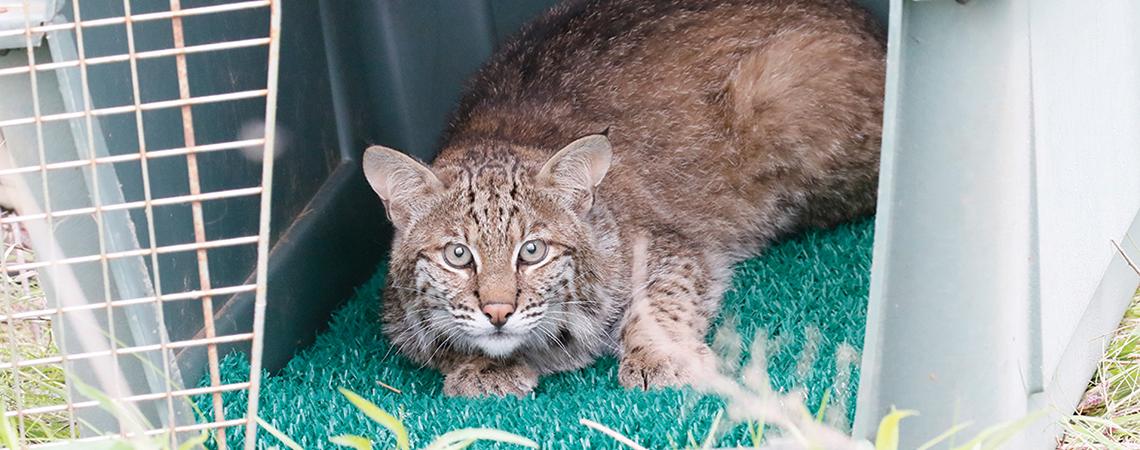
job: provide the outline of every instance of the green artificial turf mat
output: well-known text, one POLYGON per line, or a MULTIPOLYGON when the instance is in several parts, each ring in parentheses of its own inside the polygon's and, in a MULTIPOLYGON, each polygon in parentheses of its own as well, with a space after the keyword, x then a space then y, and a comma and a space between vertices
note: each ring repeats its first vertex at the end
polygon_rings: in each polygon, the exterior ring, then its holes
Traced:
MULTIPOLYGON (((332 318, 330 327, 311 347, 301 350, 280 374, 262 377, 259 415, 308 449, 341 448, 329 442, 328 437, 348 433, 370 436, 380 448, 392 448, 396 442, 389 433, 360 413, 336 389, 346 387, 404 419, 414 448, 422 447, 444 432, 467 427, 489 427, 510 431, 535 440, 545 448, 622 448, 608 437, 579 424, 580 417, 603 423, 649 448, 685 447, 691 437, 700 443, 723 402, 685 389, 647 392, 624 390, 616 381, 617 362, 608 357, 583 370, 545 377, 532 395, 524 398, 486 399, 447 398, 441 394, 442 378, 436 371, 422 369, 391 351, 380 331, 378 293, 385 277, 382 269, 332 318), (401 395, 384 388, 379 382, 401 389, 401 395)), ((773 344, 768 360, 772 385, 776 390, 804 389, 813 413, 826 393, 833 399, 846 399, 846 420, 852 420, 859 369, 856 362, 850 382, 836 385, 836 348, 844 342, 861 351, 864 334, 873 227, 869 219, 825 231, 810 231, 772 247, 763 256, 745 261, 736 268, 732 287, 725 295, 722 317, 733 317, 746 349, 757 331, 763 331, 773 344), (819 335, 816 358, 804 358, 805 349, 814 333, 819 335), (797 376, 797 364, 811 369, 797 376)), ((244 355, 234 353, 223 360, 223 382, 239 382, 247 379, 249 367, 244 355)), ((225 394, 226 418, 243 417, 246 408, 244 391, 225 394)), ((746 426, 738 425, 719 440, 721 446, 752 445, 746 426)), ((206 417, 214 417, 208 396, 196 398, 206 417)), ((264 430, 258 439, 261 448, 280 444, 264 430)), ((243 436, 234 429, 229 434, 230 449, 240 444, 243 436)))

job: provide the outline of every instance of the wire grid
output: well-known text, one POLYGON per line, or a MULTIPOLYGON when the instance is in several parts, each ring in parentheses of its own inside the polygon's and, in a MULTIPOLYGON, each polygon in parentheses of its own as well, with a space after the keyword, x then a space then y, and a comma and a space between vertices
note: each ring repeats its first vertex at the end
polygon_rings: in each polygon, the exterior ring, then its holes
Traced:
MULTIPOLYGON (((0 267, 3 277, 0 318, 6 350, 0 351, 0 371, 14 389, 4 394, 4 418, 12 423, 21 439, 15 446, 31 448, 46 447, 69 441, 93 441, 144 436, 165 436, 173 449, 185 433, 210 429, 218 449, 226 449, 226 432, 245 433, 245 448, 254 449, 265 304, 280 24, 280 0, 231 1, 184 7, 181 0, 170 0, 163 10, 134 14, 132 0, 122 0, 122 15, 84 20, 79 0, 69 0, 70 17, 41 23, 31 17, 32 0, 23 0, 24 28, 0 31, 0 37, 24 36, 26 64, 0 68, 0 76, 27 76, 31 100, 31 115, 0 118, 0 157, 10 160, 0 166, 0 185, 14 210, 0 215, 5 251, 0 267), (215 53, 260 47, 269 53, 263 87, 195 96, 187 60, 188 55, 215 53), (264 105, 264 130, 261 135, 199 145, 194 123, 212 120, 209 115, 195 114, 195 106, 260 99, 264 105), (187 46, 185 36, 190 18, 252 13, 267 15, 269 24, 266 36, 187 46), (253 150, 259 153, 260 181, 253 187, 204 190, 201 170, 212 170, 200 154, 253 150), (211 239, 202 209, 211 202, 249 197, 258 202, 256 234, 211 239), (129 64, 131 103, 123 105, 95 106, 88 77, 90 67, 116 63, 129 64), (210 250, 245 246, 256 249, 256 266, 245 283, 222 286, 211 285, 210 250), (174 59, 178 98, 145 102, 140 94, 140 61, 174 59), (106 201, 98 178, 111 166, 136 161, 141 171, 143 199, 106 201), (137 151, 114 154, 96 152, 100 119, 117 115, 132 116, 137 134, 137 151), (216 299, 252 293, 254 316, 248 332, 219 333, 215 326, 216 299), (62 70, 78 71, 80 104, 68 112, 46 112, 41 100, 48 95, 43 80, 62 70), (112 292, 112 263, 133 258, 149 262, 146 284, 152 288, 148 295, 124 299, 112 292), (123 230, 108 230, 107 214, 142 210, 146 220, 145 243, 134 249, 112 250, 107 237, 123 230), (155 226, 157 207, 189 205, 193 230, 190 242, 160 245, 155 226), (190 339, 170 340, 163 306, 180 301, 200 301, 202 330, 190 339), (152 307, 159 342, 144 344, 120 342, 122 320, 115 319, 124 308, 152 307), (147 111, 178 111, 183 145, 172 148, 147 148, 147 111), (184 158, 189 193, 155 196, 148 168, 164 159, 184 158), (197 289, 179 289, 162 284, 160 254, 194 253, 198 283, 197 289), (160 367, 151 367, 165 382, 160 391, 130 389, 121 362, 132 355, 160 354, 160 367), (249 345, 251 365, 248 382, 222 383, 218 371, 219 345, 238 343, 249 345), (52 192, 52 174, 68 170, 82 170, 90 186, 90 205, 53 207, 53 200, 72 193, 52 192), (75 254, 60 250, 62 223, 76 217, 92 217, 96 228, 90 254, 75 254), (196 379, 175 383, 174 351, 205 348, 208 362, 206 387, 194 387, 196 379), (88 57, 84 38, 101 28, 119 25, 126 31, 127 52, 88 57), (70 124, 76 136, 76 158, 59 161, 50 158, 46 128, 57 122, 70 124), (33 163, 20 165, 11 154, 4 132, 24 126, 34 128, 35 156, 33 163), (65 32, 74 37, 75 59, 43 61, 39 36, 65 32), (99 430, 93 435, 81 426, 83 411, 107 407, 99 397, 105 396, 115 405, 117 429, 99 430), (163 48, 139 51, 134 32, 138 24, 169 26, 171 42, 163 48), (176 407, 201 394, 211 396, 213 416, 199 416, 189 424, 174 420, 176 407), (75 286, 77 266, 96 264, 101 277, 101 295, 94 299, 75 286), (164 424, 129 420, 135 405, 147 402, 165 404, 164 424), (67 430, 52 438, 28 439, 29 430, 47 416, 61 418, 67 430), (225 418, 221 393, 245 391, 248 404, 243 418, 225 418), (68 332, 85 334, 71 339, 105 344, 28 354, 23 345, 47 349, 68 339, 68 332), (88 359, 109 362, 114 371, 96 370, 92 379, 84 379, 70 369, 88 359), (66 373, 66 386, 46 386, 34 377, 58 371, 66 373), (102 395, 77 394, 77 383, 93 387, 102 395)), ((0 4, 0 14, 14 12, 0 4)))

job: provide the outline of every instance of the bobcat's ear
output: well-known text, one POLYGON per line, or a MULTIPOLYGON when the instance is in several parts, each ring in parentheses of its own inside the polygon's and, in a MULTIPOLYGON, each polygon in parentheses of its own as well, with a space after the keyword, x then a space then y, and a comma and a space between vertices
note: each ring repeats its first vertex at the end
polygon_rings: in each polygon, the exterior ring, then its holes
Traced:
POLYGON ((594 193, 610 167, 612 152, 610 141, 605 135, 596 134, 581 138, 571 143, 551 157, 540 170, 537 180, 555 189, 567 207, 584 216, 593 205, 594 193))
POLYGON ((396 150, 380 146, 373 146, 366 150, 363 159, 363 171, 370 185, 384 203, 389 218, 397 229, 402 229, 426 212, 431 197, 441 192, 445 187, 429 168, 412 158, 396 150))

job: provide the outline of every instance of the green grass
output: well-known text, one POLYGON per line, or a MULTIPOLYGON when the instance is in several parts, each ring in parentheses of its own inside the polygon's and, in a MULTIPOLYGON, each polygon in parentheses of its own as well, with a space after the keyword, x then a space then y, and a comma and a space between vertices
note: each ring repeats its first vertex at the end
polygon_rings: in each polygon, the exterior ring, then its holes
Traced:
MULTIPOLYGON (((6 411, 64 404, 64 373, 61 366, 47 364, 0 371, 0 408, 6 411)), ((26 360, 58 356, 58 350, 53 341, 51 323, 48 318, 26 318, 0 322, 0 361, 26 360)), ((11 273, 4 271, 0 276, 0 308, 8 313, 40 309, 45 307, 44 295, 34 271, 11 273)), ((26 441, 33 443, 69 437, 69 421, 66 411, 29 415, 16 422, 17 430, 26 441)), ((31 261, 35 258, 31 251, 24 243, 26 239, 11 226, 3 226, 3 259, 8 264, 31 261)))
MULTIPOLYGON (((18 375, 12 370, 0 371, 0 397, 4 411, 14 411, 20 406, 26 409, 64 404, 64 373, 61 367, 54 365, 20 367, 18 375), (17 395, 21 396, 17 402, 17 395)), ((21 429, 23 438, 33 443, 65 438, 69 437, 69 420, 66 412, 53 412, 25 416, 16 426, 21 429)), ((58 352, 54 345, 50 345, 50 331, 43 338, 49 342, 43 345, 33 340, 17 343, 15 351, 20 354, 19 358, 24 360, 54 356, 58 352)), ((11 342, 5 330, 5 335, 0 337, 0 360, 10 361, 13 353, 11 342)), ((21 327, 15 326, 19 333, 21 327)), ((15 338, 22 339, 22 335, 15 338)))
POLYGON ((1067 432, 1059 448, 1068 449, 1102 448, 1115 449, 1134 449, 1140 447, 1140 291, 1138 291, 1110 343, 1086 394, 1077 409, 1076 414, 1069 419, 1067 432))

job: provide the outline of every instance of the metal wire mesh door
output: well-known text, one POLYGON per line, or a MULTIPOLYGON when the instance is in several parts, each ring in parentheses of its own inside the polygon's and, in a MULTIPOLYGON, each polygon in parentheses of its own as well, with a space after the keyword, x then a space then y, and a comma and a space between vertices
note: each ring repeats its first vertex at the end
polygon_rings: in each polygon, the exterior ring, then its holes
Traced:
POLYGON ((0 394, 5 422, 0 424, 0 447, 37 448, 69 442, 126 439, 172 449, 201 437, 222 450, 235 441, 254 449, 266 287, 280 19, 280 0, 0 0, 0 199, 4 257, 0 262, 0 394), (239 379, 223 379, 222 358, 233 349, 248 354, 248 372, 239 379), (226 308, 249 308, 251 323, 219 324, 216 320, 226 308))

